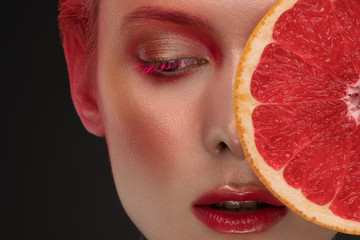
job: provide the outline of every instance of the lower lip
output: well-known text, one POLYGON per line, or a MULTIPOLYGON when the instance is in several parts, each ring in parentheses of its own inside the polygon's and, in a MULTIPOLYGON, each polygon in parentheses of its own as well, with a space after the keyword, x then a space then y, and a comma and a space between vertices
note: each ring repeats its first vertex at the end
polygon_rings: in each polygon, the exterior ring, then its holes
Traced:
POLYGON ((283 218, 284 218, 288 210, 285 206, 270 206, 250 212, 239 212, 241 213, 228 212, 214 209, 209 205, 199 206, 201 205, 195 205, 193 208, 193 212, 196 217, 207 226, 212 229, 218 232, 225 233, 245 234, 250 233, 257 233, 262 232, 268 229, 277 223, 283 218))

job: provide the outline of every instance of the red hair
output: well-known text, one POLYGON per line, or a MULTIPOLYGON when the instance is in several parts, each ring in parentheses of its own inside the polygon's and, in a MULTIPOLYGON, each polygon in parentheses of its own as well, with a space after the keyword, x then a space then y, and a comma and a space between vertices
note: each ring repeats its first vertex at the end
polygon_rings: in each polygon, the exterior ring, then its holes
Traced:
POLYGON ((58 16, 58 21, 60 32, 61 37, 64 42, 64 36, 69 36, 70 34, 74 40, 75 38, 80 46, 76 45, 72 47, 80 47, 85 48, 87 53, 90 54, 94 51, 96 47, 97 24, 97 0, 60 0, 58 10, 61 12, 58 16))
POLYGON ((91 90, 93 82, 88 80, 93 80, 96 63, 96 59, 95 55, 97 46, 97 11, 98 13, 97 4, 98 0, 60 0, 58 8, 60 12, 58 19, 59 28, 68 68, 70 80, 71 83, 75 81, 78 82, 86 82, 91 90))

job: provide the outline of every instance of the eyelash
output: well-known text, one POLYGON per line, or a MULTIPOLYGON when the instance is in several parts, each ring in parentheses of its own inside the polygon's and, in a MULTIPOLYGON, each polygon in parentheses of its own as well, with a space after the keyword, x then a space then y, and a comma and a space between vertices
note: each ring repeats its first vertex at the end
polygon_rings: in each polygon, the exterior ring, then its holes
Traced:
POLYGON ((206 63, 206 60, 202 60, 191 58, 187 59, 183 59, 169 60, 154 62, 146 62, 144 61, 138 66, 132 69, 134 70, 138 70, 138 73, 142 74, 143 76, 148 73, 153 77, 160 80, 168 82, 172 82, 177 80, 189 74, 191 68, 200 66, 206 63))

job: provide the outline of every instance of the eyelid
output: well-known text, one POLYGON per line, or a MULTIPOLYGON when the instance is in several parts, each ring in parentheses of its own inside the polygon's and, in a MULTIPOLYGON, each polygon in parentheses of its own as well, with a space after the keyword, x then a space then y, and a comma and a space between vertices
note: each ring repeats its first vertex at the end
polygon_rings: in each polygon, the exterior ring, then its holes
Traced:
POLYGON ((139 39, 135 44, 131 54, 139 65, 133 69, 136 70, 143 76, 148 75, 145 77, 160 80, 168 80, 168 78, 181 78, 189 76, 202 69, 201 66, 211 62, 212 56, 207 46, 196 40, 186 36, 169 32, 159 34, 155 31, 146 38, 139 39), (164 64, 168 67, 169 62, 175 62, 175 64, 181 63, 181 66, 177 65, 173 71, 171 70, 167 71, 160 67, 164 64), (183 61, 189 61, 188 65, 183 61))
POLYGON ((175 34, 168 33, 160 36, 151 36, 146 40, 139 43, 136 48, 136 54, 138 58, 146 62, 164 61, 168 61, 172 59, 179 59, 192 57, 197 58, 210 55, 207 49, 204 45, 198 43, 198 42, 188 38, 181 37, 175 34))

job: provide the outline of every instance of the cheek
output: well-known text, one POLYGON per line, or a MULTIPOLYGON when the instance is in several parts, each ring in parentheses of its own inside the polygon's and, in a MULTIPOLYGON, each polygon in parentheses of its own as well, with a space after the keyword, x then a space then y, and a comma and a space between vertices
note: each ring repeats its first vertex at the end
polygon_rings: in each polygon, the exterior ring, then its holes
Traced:
POLYGON ((127 149, 127 155, 132 159, 122 159, 126 161, 134 161, 135 164, 151 173, 161 172, 162 173, 172 168, 175 160, 174 157, 177 152, 174 146, 178 146, 178 136, 172 134, 173 129, 172 129, 164 124, 165 121, 169 122, 171 119, 166 119, 160 114, 155 114, 151 112, 139 111, 136 109, 135 111, 131 110, 126 112, 127 119, 124 120, 124 128, 123 134, 119 133, 119 137, 123 143, 122 146, 127 149))
POLYGON ((143 95, 141 99, 137 96, 126 96, 122 95, 122 99, 113 100, 113 104, 108 104, 108 110, 105 114, 106 121, 105 124, 106 134, 114 176, 118 178, 119 184, 123 184, 125 180, 128 185, 133 185, 140 181, 143 185, 156 184, 172 181, 172 180, 181 166, 181 160, 183 157, 183 150, 184 140, 188 135, 187 126, 189 121, 185 121, 186 115, 178 116, 173 108, 161 101, 156 102, 143 95), (139 99, 135 104, 134 99, 139 99), (177 131, 181 128, 181 132, 177 131))

